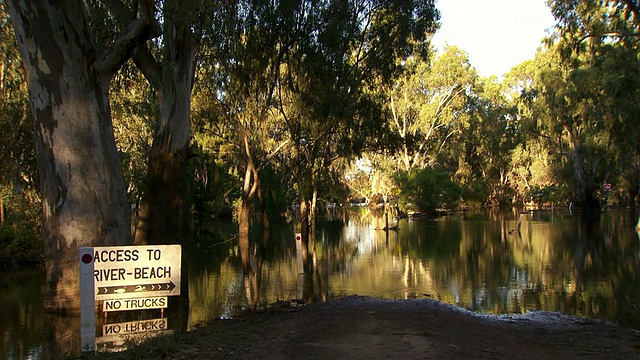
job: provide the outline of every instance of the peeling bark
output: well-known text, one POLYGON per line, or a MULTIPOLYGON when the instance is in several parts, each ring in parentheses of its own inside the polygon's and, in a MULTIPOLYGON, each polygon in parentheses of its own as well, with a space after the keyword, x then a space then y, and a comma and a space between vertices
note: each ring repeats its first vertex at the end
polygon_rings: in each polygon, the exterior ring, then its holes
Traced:
POLYGON ((109 108, 108 87, 114 73, 125 58, 128 50, 136 44, 144 26, 138 26, 126 39, 122 38, 117 49, 98 51, 93 41, 82 1, 11 0, 7 2, 28 77, 32 111, 34 116, 34 137, 43 201, 43 220, 46 274, 45 307, 46 311, 67 312, 79 312, 78 248, 84 246, 118 245, 130 243, 130 211, 126 196, 126 189, 116 149, 109 108), (95 63, 99 54, 107 55, 110 60, 104 63, 95 63))

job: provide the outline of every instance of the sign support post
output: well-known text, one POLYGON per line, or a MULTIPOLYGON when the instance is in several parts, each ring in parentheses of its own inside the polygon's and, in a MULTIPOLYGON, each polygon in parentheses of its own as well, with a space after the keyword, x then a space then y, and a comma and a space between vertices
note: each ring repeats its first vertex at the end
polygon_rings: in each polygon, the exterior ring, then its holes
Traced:
POLYGON ((81 352, 91 352, 95 351, 95 298, 94 275, 93 247, 82 247, 79 249, 80 277, 80 294, 81 348, 81 352))
POLYGON ((297 284, 297 289, 296 294, 298 299, 302 299, 304 291, 304 264, 303 255, 302 238, 301 233, 295 233, 296 254, 296 258, 298 271, 297 284))
POLYGON ((295 234, 296 246, 296 255, 298 271, 299 274, 303 274, 304 272, 303 249, 301 240, 302 238, 300 232, 295 234))

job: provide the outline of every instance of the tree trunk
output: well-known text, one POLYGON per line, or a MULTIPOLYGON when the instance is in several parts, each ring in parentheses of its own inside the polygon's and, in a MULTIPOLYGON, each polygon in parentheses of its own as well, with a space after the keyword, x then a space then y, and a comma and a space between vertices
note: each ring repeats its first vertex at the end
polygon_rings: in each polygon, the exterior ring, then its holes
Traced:
POLYGON ((257 299, 254 299, 255 290, 252 284, 254 278, 253 270, 251 266, 249 248, 249 240, 250 218, 251 204, 255 193, 252 178, 251 161, 249 157, 244 179, 241 200, 241 207, 239 215, 239 249, 243 272, 243 279, 247 301, 248 305, 252 308, 257 304, 257 299))
POLYGON ((251 201, 248 197, 243 195, 242 198, 242 203, 240 206, 240 215, 238 221, 238 234, 241 238, 246 235, 247 239, 249 238, 249 227, 251 212, 251 201))
POLYGON ((130 211, 126 196, 126 189, 116 149, 109 109, 108 86, 113 74, 126 55, 122 53, 97 51, 92 41, 82 2, 17 1, 7 1, 27 72, 34 122, 34 137, 43 201, 43 223, 46 271, 45 310, 60 312, 79 312, 79 297, 78 247, 85 246, 118 245, 130 243, 130 211))
POLYGON ((640 158, 638 155, 637 150, 634 150, 633 156, 633 160, 631 167, 632 169, 631 174, 628 179, 629 184, 628 189, 629 201, 629 205, 630 209, 635 210, 636 206, 636 198, 640 189, 640 163, 639 165, 640 158))
POLYGON ((258 183, 257 192, 258 197, 261 205, 262 215, 262 227, 264 232, 268 233, 270 230, 270 223, 268 214, 265 200, 261 184, 258 183))
POLYGON ((310 269, 310 264, 311 254, 309 246, 310 242, 310 226, 312 219, 311 199, 309 195, 312 196, 311 185, 311 180, 306 171, 302 170, 301 175, 298 180, 300 197, 300 221, 299 225, 300 229, 305 273, 308 273, 310 269))
MULTIPOLYGON (((310 248, 310 258, 315 259, 315 236, 316 230, 317 200, 317 196, 318 192, 317 187, 314 183, 311 202, 309 219, 310 217, 310 232, 309 236, 310 248)), ((315 263, 311 263, 315 266, 315 263)))
MULTIPOLYGON (((196 49, 189 26, 167 16, 164 28, 164 65, 158 68, 156 80, 160 80, 158 121, 149 161, 148 178, 138 216, 138 223, 135 240, 136 244, 183 244, 182 254, 188 254, 188 243, 190 232, 191 217, 188 201, 188 172, 190 129, 190 107, 196 49)), ((136 61, 150 81, 154 81, 151 70, 145 68, 144 62, 136 61)), ((183 270, 187 267, 183 262, 183 270)))
POLYGON ((596 188, 595 183, 595 171, 597 164, 597 159, 585 159, 582 150, 583 145, 580 140, 579 136, 573 126, 569 126, 567 129, 570 135, 573 148, 573 164, 574 172, 578 186, 578 202, 580 206, 589 211, 594 210, 599 217, 600 201, 594 196, 596 188), (585 170, 584 162, 591 160, 590 171, 585 170))
POLYGON ((184 131, 183 126, 189 127, 187 114, 185 125, 184 116, 176 116, 186 111, 177 103, 172 103, 170 107, 165 103, 161 110, 160 119, 174 115, 169 122, 160 121, 161 132, 154 138, 149 163, 148 178, 138 215, 138 223, 135 235, 135 244, 139 245, 150 244, 178 244, 182 245, 181 274, 182 279, 179 302, 179 307, 188 306, 188 271, 189 245, 191 222, 191 215, 188 203, 188 162, 189 156, 188 139, 180 139, 179 134, 184 131))
POLYGON ((300 207, 300 220, 299 225, 300 229, 303 257, 305 264, 305 268, 306 270, 307 258, 308 254, 309 232, 309 202, 306 195, 305 197, 301 192, 300 207))
POLYGON ((3 197, 0 197, 0 224, 1 226, 4 222, 6 217, 6 213, 4 199, 3 197))
POLYGON ((177 149, 173 149, 170 132, 165 132, 154 139, 149 162, 148 179, 139 211, 135 243, 140 245, 147 244, 186 244, 189 238, 190 222, 190 215, 187 200, 187 168, 188 146, 177 149))
MULTIPOLYGON (((249 235, 248 231, 245 233, 241 232, 239 235, 239 251, 241 259, 242 268, 243 272, 243 284, 245 288, 245 294, 247 302, 251 309, 257 304, 257 299, 254 299, 255 290, 256 290, 252 283, 254 278, 253 270, 251 266, 250 256, 249 235)), ((244 210, 244 205, 241 211, 242 213, 244 210)))
POLYGON ((241 197, 241 209, 239 219, 239 231, 241 236, 246 234, 247 238, 248 238, 250 223, 250 215, 251 205, 259 186, 259 169, 256 168, 252 155, 249 137, 246 133, 242 139, 244 146, 246 158, 246 166, 241 197))
POLYGON ((188 267, 191 215, 188 199, 188 163, 191 155, 189 147, 190 135, 190 116, 191 94, 194 79, 195 57, 197 47, 187 20, 168 11, 179 4, 169 1, 164 1, 163 63, 159 66, 148 52, 139 49, 134 56, 136 63, 152 85, 158 85, 159 110, 156 130, 150 155, 147 183, 139 211, 135 240, 135 244, 178 244, 182 245, 181 278, 180 308, 188 307, 189 296, 188 281, 188 267))

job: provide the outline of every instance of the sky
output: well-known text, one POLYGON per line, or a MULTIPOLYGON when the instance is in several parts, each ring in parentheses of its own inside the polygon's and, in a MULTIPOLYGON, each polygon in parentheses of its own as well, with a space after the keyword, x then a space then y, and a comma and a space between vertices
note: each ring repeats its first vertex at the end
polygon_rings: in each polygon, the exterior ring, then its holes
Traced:
POLYGON ((514 66, 528 59, 532 60, 542 40, 547 34, 546 30, 552 28, 555 22, 550 10, 546 5, 544 0, 436 0, 436 6, 441 14, 441 27, 434 36, 433 43, 438 50, 442 50, 446 44, 454 45, 468 53, 471 65, 476 68, 481 76, 495 75, 499 77, 507 72, 514 66))

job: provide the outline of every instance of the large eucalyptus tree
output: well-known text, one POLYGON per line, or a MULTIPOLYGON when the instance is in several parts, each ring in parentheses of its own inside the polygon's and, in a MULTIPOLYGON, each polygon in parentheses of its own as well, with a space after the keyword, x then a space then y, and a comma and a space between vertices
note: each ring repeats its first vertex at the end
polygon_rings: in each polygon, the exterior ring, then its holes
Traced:
MULTIPOLYGON (((196 56, 203 25, 199 17, 208 7, 203 2, 195 1, 182 2, 169 0, 158 3, 161 18, 157 42, 140 44, 132 53, 132 58, 151 86, 156 91, 158 108, 156 126, 148 164, 147 183, 143 192, 138 218, 135 240, 136 244, 165 244, 174 243, 187 244, 189 235, 190 213, 187 201, 188 175, 187 167, 190 156, 190 128, 191 92, 193 87, 196 62, 196 56)), ((121 0, 102 0, 125 26, 130 26, 135 15, 121 0)), ((155 11, 156 3, 141 3, 138 7, 146 7, 148 12, 155 11)))
POLYGON ((637 3, 633 1, 599 1, 589 0, 573 1, 558 0, 550 2, 557 23, 558 37, 550 51, 558 51, 558 62, 542 72, 540 77, 541 85, 555 132, 561 131, 564 136, 563 148, 557 149, 573 166, 577 202, 588 207, 599 208, 599 194, 603 183, 608 182, 627 187, 629 196, 632 201, 638 192, 639 169, 638 164, 639 135, 638 126, 638 89, 640 68, 638 40, 640 34, 637 3))
POLYGON ((77 256, 79 247, 131 243, 130 212, 125 186, 115 145, 109 107, 108 88, 113 76, 135 47, 148 39, 153 21, 152 6, 140 6, 138 12, 132 12, 132 22, 107 46, 98 47, 87 14, 85 3, 80 0, 51 1, 47 0, 6 0, 26 70, 34 122, 34 138, 41 183, 47 276, 46 283, 46 309, 53 311, 78 311, 79 291, 77 256))

